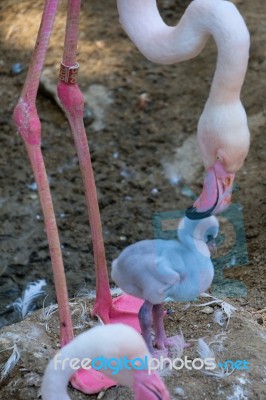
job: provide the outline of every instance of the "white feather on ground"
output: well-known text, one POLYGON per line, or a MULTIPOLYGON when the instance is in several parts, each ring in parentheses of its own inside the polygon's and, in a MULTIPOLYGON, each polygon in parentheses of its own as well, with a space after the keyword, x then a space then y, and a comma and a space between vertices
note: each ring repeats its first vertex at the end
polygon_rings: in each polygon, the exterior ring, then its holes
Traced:
POLYGON ((45 280, 42 279, 28 284, 24 292, 22 297, 18 298, 12 305, 16 311, 20 314, 21 318, 24 319, 27 315, 29 312, 33 311, 34 307, 34 306, 33 302, 39 297, 45 294, 45 292, 42 287, 46 286, 46 284, 45 280))
POLYGON ((8 375, 20 359, 20 353, 18 349, 16 344, 14 343, 13 347, 7 349, 1 350, 1 352, 4 351, 9 350, 13 350, 12 353, 6 362, 2 367, 1 370, 0 381, 3 381, 8 375))
POLYGON ((225 329, 227 329, 231 317, 233 313, 238 310, 235 307, 228 303, 211 295, 206 293, 202 293, 199 297, 208 297, 214 299, 204 304, 195 304, 194 306, 198 307, 202 307, 207 306, 213 304, 219 305, 221 308, 221 310, 216 310, 214 314, 214 322, 220 325, 222 327, 227 319, 227 324, 225 329))
POLYGON ((45 308, 44 302, 43 304, 43 308, 41 316, 41 320, 45 322, 45 326, 46 332, 50 332, 49 323, 50 320, 53 314, 57 311, 58 307, 58 304, 52 304, 49 306, 45 308))
MULTIPOLYGON (((76 293, 76 297, 80 298, 81 297, 89 299, 95 299, 96 297, 96 290, 91 290, 87 288, 82 288, 76 293)), ((123 290, 117 287, 114 287, 110 289, 111 295, 115 297, 118 296, 119 296, 124 294, 123 290)))
POLYGON ((244 389, 241 386, 237 385, 235 386, 234 387, 234 393, 226 398, 226 400, 248 400, 248 398, 246 394, 244 389))
MULTIPOLYGON (((81 302, 79 303, 70 301, 68 305, 76 305, 81 307, 80 322, 78 325, 73 326, 73 329, 77 330, 95 326, 99 324, 100 323, 95 321, 90 318, 90 313, 88 310, 86 303, 81 302)), ((41 320, 45 322, 45 326, 46 332, 50 332, 49 322, 50 322, 52 316, 58 309, 58 304, 52 304, 52 302, 49 306, 45 306, 45 302, 47 297, 47 295, 43 303, 43 308, 41 316, 41 320)), ((82 296, 79 297, 86 299, 84 300, 88 299, 88 293, 90 296, 92 291, 85 289, 83 290, 82 291, 82 296)), ((74 309, 71 313, 72 317, 75 313, 80 313, 80 311, 79 307, 74 309)))
POLYGON ((216 360, 216 356, 214 351, 215 345, 219 344, 221 348, 217 347, 219 352, 223 348, 222 343, 225 338, 226 337, 219 338, 220 335, 216 335, 213 341, 208 345, 201 337, 198 341, 198 347, 197 351, 201 359, 212 358, 214 361, 216 365, 215 369, 211 370, 207 370, 203 369, 201 371, 206 375, 211 376, 222 379, 230 375, 234 370, 229 371, 228 369, 226 370, 222 368, 218 367, 218 364, 216 360))

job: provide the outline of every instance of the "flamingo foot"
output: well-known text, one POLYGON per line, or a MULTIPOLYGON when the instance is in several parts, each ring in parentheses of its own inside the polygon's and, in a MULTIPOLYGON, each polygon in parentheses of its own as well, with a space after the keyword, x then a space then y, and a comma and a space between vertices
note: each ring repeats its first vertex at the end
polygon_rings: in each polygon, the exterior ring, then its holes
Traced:
POLYGON ((154 349, 152 353, 152 357, 157 359, 159 360, 162 358, 160 357, 167 358, 168 356, 168 350, 167 348, 163 349, 159 349, 155 348, 154 349))
MULTIPOLYGON (((112 306, 110 310, 108 307, 102 307, 102 303, 98 304, 96 303, 94 309, 93 314, 98 316, 104 323, 124 323, 134 328, 139 332, 141 331, 138 318, 138 312, 143 303, 143 300, 125 294, 112 299, 112 306)), ((91 368, 92 369, 81 369, 77 371, 71 379, 71 383, 73 387, 87 394, 96 394, 111 387, 116 386, 117 383, 100 372, 91 368)))
POLYGON ((181 357, 182 354, 184 349, 192 346, 192 344, 190 343, 185 342, 185 341, 182 335, 177 335, 171 337, 160 340, 155 340, 154 343, 154 348, 152 353, 152 357, 161 360, 161 357, 165 358, 164 359, 165 365, 167 368, 167 360, 170 356, 170 358, 176 357, 174 358, 181 357))
POLYGON ((97 303, 97 298, 96 300, 93 312, 93 314, 101 319, 105 324, 112 323, 124 323, 131 326, 139 332, 141 332, 138 316, 139 310, 143 304, 143 300, 130 295, 124 294, 114 298, 112 298, 112 303, 110 308, 109 304, 105 308, 102 302, 97 303))
POLYGON ((95 394, 99 393, 103 390, 116 386, 117 384, 116 382, 110 379, 100 372, 93 369, 79 369, 73 376, 70 381, 72 386, 76 389, 86 394, 95 394))
POLYGON ((120 296, 113 299, 113 306, 110 313, 110 323, 124 323, 133 327, 139 332, 141 332, 141 327, 140 329, 138 314, 140 309, 143 304, 144 300, 125 294, 120 296))
POLYGON ((155 348, 159 350, 160 351, 166 351, 167 356, 168 355, 170 349, 170 352, 175 354, 176 355, 181 356, 185 348, 188 348, 192 346, 190 343, 185 342, 184 337, 181 335, 176 335, 168 338, 164 337, 159 337, 155 340, 154 344, 155 348))

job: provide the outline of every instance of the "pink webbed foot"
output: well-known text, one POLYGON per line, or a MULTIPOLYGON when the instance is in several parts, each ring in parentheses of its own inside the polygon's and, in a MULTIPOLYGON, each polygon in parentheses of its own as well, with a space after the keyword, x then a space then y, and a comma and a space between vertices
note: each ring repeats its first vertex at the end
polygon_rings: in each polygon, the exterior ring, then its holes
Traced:
POLYGON ((117 383, 110 379, 100 372, 93 369, 86 370, 84 369, 79 369, 71 379, 71 384, 74 388, 87 394, 97 394, 103 390, 105 390, 109 388, 117 385, 117 383))
MULTIPOLYGON (((123 294, 123 295, 116 297, 112 299, 112 304, 110 308, 101 306, 101 303, 94 308, 94 315, 96 315, 105 323, 124 323, 131 326, 140 332, 140 327, 138 317, 139 310, 143 303, 143 300, 136 298, 132 296, 123 294)), ((116 386, 117 383, 104 375, 102 373, 91 368, 91 369, 79 369, 72 378, 71 383, 73 387, 87 394, 96 394, 111 387, 116 386)))
POLYGON ((143 300, 126 294, 124 294, 117 297, 110 298, 110 302, 103 303, 102 301, 96 300, 92 314, 100 319, 104 324, 115 323, 124 323, 131 326, 139 332, 141 331, 139 323, 138 314, 140 309, 143 304, 143 300))
POLYGON ((109 315, 111 323, 124 323, 133 327, 139 332, 141 332, 138 315, 140 309, 143 304, 144 300, 128 295, 124 294, 113 299, 113 306, 111 310, 109 315))
POLYGON ((161 357, 166 358, 168 357, 168 354, 169 352, 167 348, 163 349, 160 349, 154 348, 152 352, 152 357, 158 359, 159 361, 161 357))
MULTIPOLYGON (((181 356, 183 352, 184 349, 187 348, 191 347, 190 343, 185 342, 184 337, 181 335, 178 335, 167 338, 157 338, 154 343, 154 345, 159 351, 166 352, 167 356, 169 353, 173 353, 177 356, 181 356)), ((156 349, 155 352, 157 351, 156 349)))
POLYGON ((181 335, 178 335, 174 336, 167 338, 164 342, 165 347, 170 348, 174 347, 187 348, 191 347, 191 344, 186 342, 185 341, 183 336, 181 335))

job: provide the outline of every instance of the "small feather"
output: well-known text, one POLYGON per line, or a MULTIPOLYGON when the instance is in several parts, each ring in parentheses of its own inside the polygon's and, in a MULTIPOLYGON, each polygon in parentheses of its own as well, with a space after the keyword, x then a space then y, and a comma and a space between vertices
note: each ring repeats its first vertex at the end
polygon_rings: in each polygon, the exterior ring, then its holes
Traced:
POLYGON ((230 396, 227 397, 226 400, 248 400, 248 398, 244 390, 241 386, 237 385, 234 388, 234 393, 230 396))
POLYGON ((206 293, 202 293, 200 297, 208 297, 213 299, 215 299, 203 304, 196 304, 195 306, 201 307, 210 305, 211 304, 216 304, 220 306, 222 310, 219 312, 216 311, 214 317, 215 322, 219 324, 221 326, 225 325, 224 324, 223 320, 224 318, 224 314, 225 314, 227 318, 227 322, 226 329, 227 329, 232 314, 237 310, 235 307, 228 303, 222 300, 210 295, 206 293), (222 313, 222 315, 221 316, 221 311, 222 313))
MULTIPOLYGON (((80 297, 90 299, 95 299, 96 297, 96 291, 94 290, 90 290, 86 288, 82 288, 77 292, 76 297, 80 297)), ((112 297, 113 296, 118 296, 124 294, 124 293, 121 289, 117 287, 114 287, 110 289, 112 297)))
POLYGON ((45 326, 46 332, 50 332, 49 324, 49 320, 50 320, 52 315, 57 311, 58 307, 58 305, 56 304, 52 304, 49 306, 45 308, 43 302, 43 308, 41 316, 41 319, 45 322, 45 326))
POLYGON ((16 344, 14 343, 13 347, 5 350, 13 349, 12 353, 4 365, 2 366, 1 371, 1 377, 0 381, 3 381, 8 375, 20 359, 20 354, 16 344))
POLYGON ((34 307, 33 302, 39 297, 44 294, 45 294, 45 292, 42 287, 46 286, 46 284, 45 280, 42 279, 35 282, 29 283, 26 288, 22 297, 19 298, 12 304, 15 310, 21 315, 22 319, 24 319, 29 312, 33 310, 34 307))
MULTIPOLYGON (((209 376, 213 376, 217 378, 222 379, 230 375, 234 370, 234 369, 230 371, 219 368, 216 361, 214 352, 211 348, 203 339, 199 339, 198 342, 198 355, 199 353, 201 359, 211 358, 215 361, 216 366, 214 370, 201 370, 204 374, 209 376)), ((222 337, 222 339, 218 340, 218 337, 214 338, 216 339, 215 341, 211 342, 213 344, 218 343, 226 339, 222 337)))
POLYGON ((214 352, 212 350, 205 341, 201 338, 198 341, 198 347, 197 351, 200 356, 200 358, 204 359, 209 358, 215 358, 214 352))
POLYGON ((218 324, 220 326, 224 326, 225 322, 224 314, 222 310, 215 310, 214 315, 214 322, 218 324))

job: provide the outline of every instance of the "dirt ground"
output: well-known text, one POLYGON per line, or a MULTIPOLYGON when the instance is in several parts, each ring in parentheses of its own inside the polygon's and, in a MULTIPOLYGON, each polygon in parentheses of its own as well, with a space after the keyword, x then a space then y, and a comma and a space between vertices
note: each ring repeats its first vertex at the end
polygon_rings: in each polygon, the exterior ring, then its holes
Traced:
MULTIPOLYGON (((203 52, 195 60, 170 66, 158 66, 147 61, 135 48, 119 25, 115 1, 103 2, 83 1, 82 6, 78 60, 81 65, 79 79, 81 89, 87 96, 101 90, 100 110, 89 104, 85 121, 94 169, 101 213, 108 264, 129 244, 141 239, 154 237, 153 220, 154 213, 183 210, 193 202, 193 193, 200 194, 204 170, 196 152, 195 135, 198 120, 209 92, 217 55, 214 43, 210 41, 203 52)), ((0 3, 0 102, 0 153, 0 248, 1 252, 0 271, 0 326, 17 321, 18 317, 8 305, 20 296, 27 283, 41 278, 47 281, 48 304, 54 300, 51 266, 42 215, 33 177, 21 138, 17 135, 12 120, 12 112, 23 85, 39 25, 43 1, 7 0, 0 3), (25 70, 18 74, 12 73, 12 66, 19 62, 25 70)), ((265 55, 265 6, 263 0, 235 1, 247 24, 251 35, 250 62, 241 98, 248 114, 251 135, 251 148, 244 166, 237 174, 233 202, 241 205, 246 239, 248 259, 236 257, 236 262, 224 264, 221 254, 225 249, 219 249, 216 265, 216 293, 222 293, 221 282, 217 277, 237 282, 244 290, 231 300, 245 315, 249 315, 259 330, 266 326, 266 313, 253 314, 265 308, 265 264, 266 188, 265 177, 266 161, 265 154, 266 138, 265 134, 266 108, 264 104, 266 60, 265 55)), ((95 285, 91 240, 79 167, 70 131, 64 115, 53 99, 43 89, 38 95, 38 109, 42 124, 42 147, 50 182, 60 235, 69 291, 71 297, 84 287, 93 289, 95 285)), ((64 36, 66 1, 61 1, 46 62, 46 68, 57 68, 61 59, 64 36)), ((175 24, 183 13, 189 1, 160 0, 159 5, 166 23, 175 24)), ((255 389, 244 397, 232 397, 231 399, 261 399, 266 397, 262 390, 263 378, 258 375, 254 379, 255 389)), ((211 385, 208 398, 228 398, 217 392, 217 386, 211 385)), ((226 239, 228 219, 221 217, 221 228, 226 239)), ((238 331, 244 323, 236 319, 230 328, 238 331)), ((197 400, 208 397, 193 391, 189 393, 197 400)), ((112 398, 124 399, 129 398, 123 391, 112 398)), ((191 326, 201 323, 200 313, 191 326)), ((232 248, 234 239, 229 238, 226 245, 232 248)), ((242 343, 235 342, 236 350, 242 348, 242 343)), ((205 336, 201 328, 196 337, 205 336)), ((194 329, 185 331, 187 337, 194 329)), ((174 386, 169 378, 170 389, 174 386)), ((235 340, 242 340, 238 335, 235 340)))

